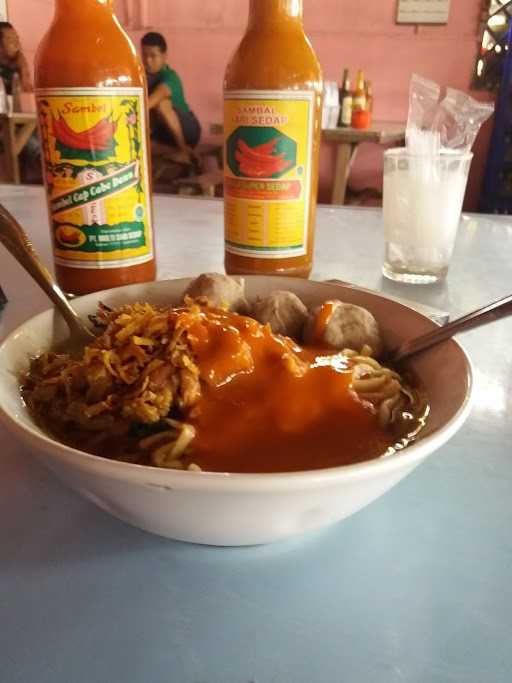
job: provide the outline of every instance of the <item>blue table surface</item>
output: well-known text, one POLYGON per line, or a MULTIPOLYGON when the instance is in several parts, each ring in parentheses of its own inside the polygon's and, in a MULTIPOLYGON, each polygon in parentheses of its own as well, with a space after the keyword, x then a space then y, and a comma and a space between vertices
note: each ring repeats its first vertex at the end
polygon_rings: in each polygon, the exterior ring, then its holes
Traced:
MULTIPOLYGON (((394 489, 356 515, 320 533, 272 545, 239 549, 196 546, 155 537, 119 522, 65 488, 0 427, 0 683, 319 683, 350 682, 509 683, 512 679, 512 421, 512 322, 506 320, 460 336, 475 365, 476 400, 471 415, 461 432, 394 489)), ((506 217, 466 216, 462 222, 447 283, 428 287, 399 286, 380 277, 382 255, 381 212, 374 210, 324 207, 319 210, 314 278, 334 277, 446 309, 454 317, 511 292, 512 220, 506 217)), ((217 201, 156 197, 160 278, 222 269, 222 203, 217 201)), ((48 306, 43 296, 4 249, 0 253, 0 282, 9 299, 0 319, 0 339, 24 319, 48 306)), ((50 261, 45 208, 41 189, 0 187, 0 200, 25 225, 37 249, 50 261)))

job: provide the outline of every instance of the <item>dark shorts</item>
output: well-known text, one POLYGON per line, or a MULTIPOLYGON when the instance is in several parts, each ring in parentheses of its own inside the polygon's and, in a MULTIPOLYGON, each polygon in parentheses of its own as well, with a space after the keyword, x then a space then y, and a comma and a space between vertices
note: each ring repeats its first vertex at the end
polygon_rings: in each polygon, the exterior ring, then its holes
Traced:
MULTIPOLYGON (((178 116, 186 143, 189 147, 195 147, 199 142, 201 134, 201 126, 193 111, 185 112, 175 108, 174 110, 178 116)), ((155 116, 151 116, 151 138, 157 142, 173 146, 177 146, 174 136, 167 126, 155 116)))

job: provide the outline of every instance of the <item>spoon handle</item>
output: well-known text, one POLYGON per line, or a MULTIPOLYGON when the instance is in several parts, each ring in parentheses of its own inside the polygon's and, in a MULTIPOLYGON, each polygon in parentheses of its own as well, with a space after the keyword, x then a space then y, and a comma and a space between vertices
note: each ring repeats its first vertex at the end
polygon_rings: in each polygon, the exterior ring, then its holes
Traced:
POLYGON ((26 233, 16 220, 4 206, 0 203, 0 241, 21 265, 42 288, 64 317, 68 325, 72 329, 83 326, 68 302, 63 292, 53 279, 49 272, 39 259, 26 233))
POLYGON ((410 341, 406 341, 389 353, 390 359, 394 362, 398 362, 415 353, 424 350, 461 332, 476 328, 507 316, 512 315, 512 294, 500 299, 451 322, 444 326, 427 333, 410 341))

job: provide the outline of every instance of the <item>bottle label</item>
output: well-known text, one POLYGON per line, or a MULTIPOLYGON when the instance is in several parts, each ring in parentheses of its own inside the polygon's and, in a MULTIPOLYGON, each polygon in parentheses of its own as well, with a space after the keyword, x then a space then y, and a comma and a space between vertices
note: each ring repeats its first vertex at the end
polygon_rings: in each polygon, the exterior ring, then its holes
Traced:
POLYGON ((80 268, 106 268, 131 266, 149 261, 153 256, 153 244, 147 156, 144 92, 142 88, 71 88, 67 89, 40 89, 36 92, 39 127, 42 143, 43 165, 56 264, 80 268))
POLYGON ((356 111, 361 111, 366 109, 366 98, 364 94, 362 95, 356 95, 353 99, 353 110, 356 111))
POLYGON ((311 174, 315 93, 311 91, 225 91, 224 118, 225 142, 225 178, 224 189, 226 250, 232 254, 261 258, 284 258, 307 254, 308 221, 310 204, 311 174))
POLYGON ((352 113, 353 101, 351 96, 345 96, 342 101, 342 105, 341 120, 342 124, 346 126, 350 126, 351 124, 352 113))

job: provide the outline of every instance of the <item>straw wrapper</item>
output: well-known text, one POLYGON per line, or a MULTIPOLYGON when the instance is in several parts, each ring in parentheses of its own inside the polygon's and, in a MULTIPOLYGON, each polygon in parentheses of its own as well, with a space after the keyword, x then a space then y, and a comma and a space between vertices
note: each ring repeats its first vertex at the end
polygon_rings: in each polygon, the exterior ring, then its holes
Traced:
POLYGON ((410 84, 409 101, 409 110, 406 134, 406 146, 410 154, 429 157, 436 156, 440 151, 455 150, 459 153, 469 152, 482 125, 493 113, 494 108, 492 104, 479 102, 467 94, 449 87, 443 100, 439 101, 440 89, 439 85, 413 73, 410 84))

